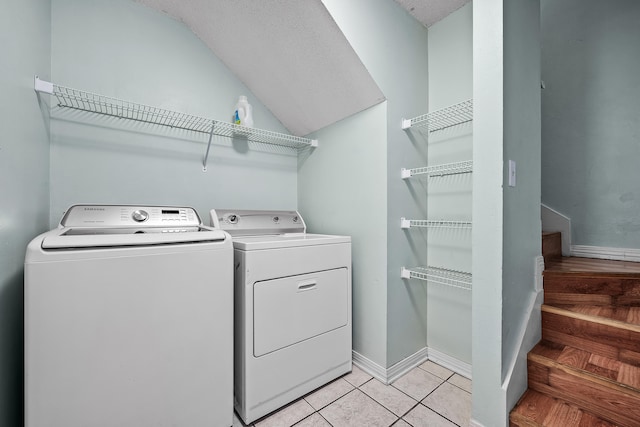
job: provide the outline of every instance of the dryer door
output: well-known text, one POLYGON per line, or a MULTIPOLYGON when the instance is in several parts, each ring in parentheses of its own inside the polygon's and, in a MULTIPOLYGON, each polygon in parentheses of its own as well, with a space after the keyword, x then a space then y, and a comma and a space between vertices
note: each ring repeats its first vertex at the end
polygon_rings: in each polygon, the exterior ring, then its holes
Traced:
POLYGON ((258 357, 344 326, 348 324, 349 284, 346 267, 330 270, 258 282, 254 283, 254 356, 258 357))

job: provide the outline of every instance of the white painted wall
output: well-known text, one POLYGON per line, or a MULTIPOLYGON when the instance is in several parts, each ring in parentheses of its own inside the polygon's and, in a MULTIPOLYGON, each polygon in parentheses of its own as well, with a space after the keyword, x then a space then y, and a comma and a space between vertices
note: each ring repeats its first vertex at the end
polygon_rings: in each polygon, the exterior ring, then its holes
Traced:
MULTIPOLYGON (((66 111, 51 122, 51 226, 55 225, 66 208, 73 203, 173 204, 194 206, 202 218, 207 218, 210 208, 293 209, 297 208, 297 153, 285 150, 247 147, 246 141, 216 137, 210 153, 207 172, 202 172, 202 159, 206 150, 207 135, 176 131, 165 128, 66 111)), ((190 114, 229 121, 239 94, 247 95, 254 108, 254 126, 280 132, 287 132, 273 116, 185 25, 161 13, 129 0, 100 1, 96 0, 52 0, 52 78, 54 83, 190 114)))
MULTIPOLYGON (((399 226, 401 217, 419 218, 426 213, 426 198, 423 189, 400 179, 400 170, 424 159, 424 150, 413 144, 400 126, 402 117, 413 117, 427 112, 427 47, 427 30, 396 3, 383 0, 358 0, 347 2, 336 0, 324 0, 323 2, 386 97, 386 131, 385 140, 386 174, 384 186, 368 185, 355 189, 368 197, 386 199, 386 222, 385 226, 386 240, 376 241, 367 235, 366 242, 386 252, 387 261, 384 276, 375 278, 386 284, 385 295, 376 298, 386 301, 386 330, 380 331, 378 337, 372 339, 371 347, 384 348, 385 355, 362 354, 385 369, 426 347, 426 293, 424 284, 417 281, 403 281, 400 277, 400 269, 403 265, 412 266, 423 264, 426 259, 426 246, 423 240, 408 236, 399 226)), ((370 258, 367 265, 377 271, 375 258, 370 258)), ((327 203, 332 201, 327 192, 319 194, 327 203)), ((358 284, 354 275, 354 288, 369 286, 363 283, 358 284)), ((354 318, 354 338, 360 333, 354 318)), ((332 166, 327 164, 325 174, 330 174, 332 166)), ((359 164, 358 158, 352 158, 352 163, 359 164)), ((349 139, 344 138, 343 144, 349 144, 349 139)), ((304 176, 304 169, 300 169, 300 176, 304 176)), ((319 174, 315 179, 323 180, 319 174)), ((376 316, 372 312, 366 316, 376 316)))
POLYGON ((495 1, 474 3, 474 99, 473 276, 473 401, 472 418, 478 425, 508 426, 508 412, 526 386, 526 363, 521 363, 522 357, 540 334, 526 330, 528 325, 539 330, 540 324, 529 320, 535 318, 536 280, 535 268, 541 245, 540 206, 540 99, 539 0, 495 1), (507 164, 509 159, 517 161, 516 187, 507 186, 507 164))
POLYGON ((545 204, 570 218, 572 229, 572 244, 618 248, 640 248, 640 188, 638 184, 637 166, 640 155, 640 121, 637 114, 640 109, 640 81, 637 71, 640 67, 638 48, 640 44, 640 2, 633 0, 542 0, 542 77, 547 87, 542 92, 543 113, 542 120, 542 199, 545 204))
POLYGON ((0 398, 0 426, 19 426, 23 423, 23 269, 26 246, 31 239, 48 228, 49 182, 49 143, 47 110, 40 108, 37 96, 33 90, 33 75, 38 74, 45 78, 49 78, 51 55, 50 47, 51 11, 49 0, 26 0, 13 2, 4 2, 0 19, 0 42, 2 53, 0 60, 0 92, 0 126, 2 133, 0 140, 0 398))
MULTIPOLYGON (((429 44, 428 48, 429 62, 429 112, 441 109, 473 97, 473 63, 472 4, 471 2, 429 28, 429 44)), ((471 292, 432 283, 428 288, 428 317, 427 346, 471 365, 471 292)), ((426 218, 465 221, 472 221, 472 174, 462 174, 424 180, 428 194, 426 218)), ((461 271, 470 272, 472 267, 471 230, 434 229, 424 234, 427 240, 428 264, 461 271)), ((428 165, 435 165, 473 159, 472 123, 468 123, 445 131, 432 134, 428 139, 428 165)), ((415 133, 417 142, 427 144, 427 137, 415 133)))
POLYGON ((516 161, 516 187, 505 185, 503 191, 503 254, 502 309, 503 322, 502 337, 502 385, 506 389, 507 409, 511 409, 527 387, 526 353, 541 339, 541 325, 538 305, 533 303, 539 296, 536 287, 536 260, 541 254, 541 215, 540 210, 541 148, 540 47, 540 0, 515 0, 504 2, 504 99, 503 182, 508 183, 508 160, 516 161), (528 327, 528 333, 523 336, 522 331, 528 327), (514 372, 509 370, 516 364, 514 372), (515 364, 519 357, 521 363, 515 364), (536 319, 529 324, 530 318, 536 319))
POLYGON ((382 103, 315 133, 311 136, 323 142, 320 148, 300 156, 298 178, 298 207, 310 231, 352 236, 353 350, 384 367, 386 356, 387 305, 386 290, 387 253, 386 212, 387 195, 384 189, 386 185, 386 130, 387 104, 382 103))
POLYGON ((503 321, 502 317, 503 207, 503 167, 504 55, 504 13, 502 0, 492 0, 473 3, 473 87, 474 109, 473 134, 473 225, 472 240, 474 249, 472 263, 473 282, 472 303, 472 355, 473 381, 472 418, 478 425, 497 427, 506 425, 506 401, 502 385, 502 337, 503 321))

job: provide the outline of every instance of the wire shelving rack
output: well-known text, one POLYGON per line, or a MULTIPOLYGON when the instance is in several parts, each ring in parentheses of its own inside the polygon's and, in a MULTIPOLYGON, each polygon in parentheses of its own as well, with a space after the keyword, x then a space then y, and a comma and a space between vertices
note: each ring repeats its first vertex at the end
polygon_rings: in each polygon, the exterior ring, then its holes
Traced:
POLYGON ((402 119, 402 129, 416 128, 427 129, 429 133, 440 131, 469 122, 473 121, 473 100, 470 99, 436 111, 418 116, 411 119, 402 119))
POLYGON ((468 221, 461 221, 439 220, 423 220, 407 219, 403 217, 401 219, 401 229, 418 228, 426 228, 435 229, 439 228, 454 229, 472 229, 472 222, 468 221))
POLYGON ((428 177, 440 177, 459 174, 470 173, 473 171, 473 160, 466 160, 464 161, 437 165, 410 169, 402 168, 401 171, 401 176, 404 180, 415 176, 422 175, 428 177))
POLYGON ((404 279, 416 279, 467 290, 472 290, 472 274, 465 272, 435 267, 418 267, 410 268, 402 267, 401 272, 401 277, 404 279))
POLYGON ((206 170, 207 162, 211 143, 213 135, 227 137, 241 137, 248 141, 297 149, 318 146, 318 141, 306 138, 255 128, 250 128, 230 123, 160 108, 76 89, 58 85, 42 80, 35 76, 34 81, 34 88, 36 92, 49 94, 55 97, 58 107, 74 109, 103 115, 201 133, 210 135, 203 163, 203 170, 206 170))

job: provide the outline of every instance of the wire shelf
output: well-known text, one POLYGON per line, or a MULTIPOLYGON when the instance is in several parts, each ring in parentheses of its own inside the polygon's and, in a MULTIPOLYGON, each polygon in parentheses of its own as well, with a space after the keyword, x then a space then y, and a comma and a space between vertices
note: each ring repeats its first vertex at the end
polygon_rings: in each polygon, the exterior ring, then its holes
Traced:
POLYGON ((470 273, 435 267, 417 267, 410 269, 402 266, 401 273, 401 277, 405 279, 416 279, 467 290, 472 290, 472 276, 470 273))
POLYGON ((418 175, 425 175, 428 177, 440 177, 450 175, 469 173, 473 172, 473 161, 471 160, 464 161, 418 168, 410 169, 402 168, 401 173, 402 178, 405 179, 418 175))
POLYGON ((470 99, 445 108, 410 119, 403 119, 402 124, 402 129, 415 128, 426 128, 429 133, 440 131, 469 122, 473 121, 473 100, 470 99))
POLYGON ((436 228, 459 229, 472 229, 472 223, 468 221, 458 221, 436 220, 417 220, 407 219, 403 217, 401 220, 401 228, 406 229, 415 227, 424 228, 436 228))
POLYGON ((252 142, 281 146, 297 149, 309 147, 317 147, 318 141, 305 138, 261 129, 251 128, 207 118, 187 114, 97 94, 54 84, 41 80, 36 75, 34 83, 35 91, 52 95, 56 98, 58 107, 75 109, 103 115, 202 133, 210 135, 207 151, 203 165, 206 171, 206 163, 212 136, 240 137, 252 142))

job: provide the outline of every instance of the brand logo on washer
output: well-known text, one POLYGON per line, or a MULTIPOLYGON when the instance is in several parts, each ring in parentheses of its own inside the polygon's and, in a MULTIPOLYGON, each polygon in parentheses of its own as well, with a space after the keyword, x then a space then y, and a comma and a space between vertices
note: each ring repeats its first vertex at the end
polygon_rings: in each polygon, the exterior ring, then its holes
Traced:
POLYGON ((96 207, 85 207, 84 210, 87 211, 104 211, 105 209, 106 208, 96 207))

